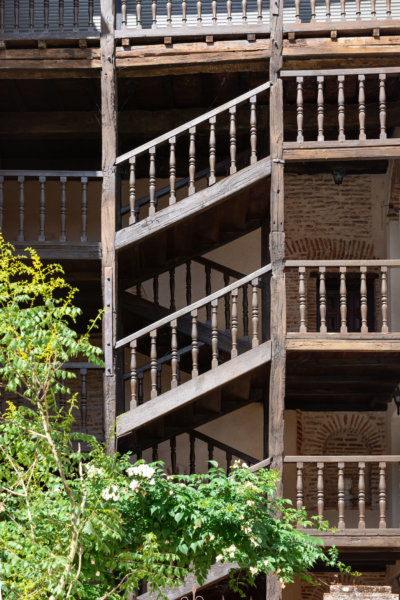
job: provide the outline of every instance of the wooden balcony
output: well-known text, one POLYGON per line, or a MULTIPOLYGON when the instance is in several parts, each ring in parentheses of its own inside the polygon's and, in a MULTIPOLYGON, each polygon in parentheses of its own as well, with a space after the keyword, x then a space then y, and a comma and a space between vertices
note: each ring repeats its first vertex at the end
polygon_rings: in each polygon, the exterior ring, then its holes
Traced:
POLYGON ((43 259, 81 259, 96 260, 100 259, 100 227, 99 216, 102 173, 97 171, 68 171, 0 170, 0 227, 6 240, 14 245, 17 251, 22 251, 28 246, 35 248, 43 259))

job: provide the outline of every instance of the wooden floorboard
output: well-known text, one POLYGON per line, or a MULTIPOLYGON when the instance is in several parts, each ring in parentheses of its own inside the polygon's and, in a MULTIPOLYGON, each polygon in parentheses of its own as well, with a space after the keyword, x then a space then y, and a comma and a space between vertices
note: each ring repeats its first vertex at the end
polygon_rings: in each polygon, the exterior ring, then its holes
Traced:
POLYGON ((203 212, 235 195, 244 189, 269 176, 271 171, 271 162, 269 156, 229 177, 176 203, 157 212, 154 216, 148 217, 137 223, 129 226, 117 232, 115 238, 115 248, 120 250, 160 232, 203 212))
POLYGON ((221 388, 225 385, 252 371, 258 367, 270 361, 271 357, 271 345, 268 341, 253 349, 179 386, 147 402, 140 406, 121 415, 117 423, 117 437, 121 437, 130 433, 134 430, 149 424, 153 421, 194 402, 204 396, 221 388))

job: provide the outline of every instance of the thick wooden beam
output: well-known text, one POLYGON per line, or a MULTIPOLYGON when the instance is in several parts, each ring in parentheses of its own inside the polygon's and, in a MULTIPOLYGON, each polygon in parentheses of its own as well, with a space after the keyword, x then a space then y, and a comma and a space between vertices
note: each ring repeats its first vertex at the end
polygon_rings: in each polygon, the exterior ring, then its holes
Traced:
POLYGON ((117 389, 114 359, 114 346, 116 338, 116 282, 117 276, 114 243, 114 237, 116 225, 116 171, 115 162, 117 154, 117 88, 115 59, 114 28, 115 19, 114 10, 115 4, 113 0, 101 0, 102 23, 101 42, 101 62, 102 66, 101 77, 102 137, 102 158, 103 178, 101 216, 102 276, 103 301, 105 309, 103 321, 103 344, 105 367, 103 383, 104 405, 104 427, 107 444, 107 451, 111 453, 115 452, 115 439, 113 435, 116 415, 117 389))

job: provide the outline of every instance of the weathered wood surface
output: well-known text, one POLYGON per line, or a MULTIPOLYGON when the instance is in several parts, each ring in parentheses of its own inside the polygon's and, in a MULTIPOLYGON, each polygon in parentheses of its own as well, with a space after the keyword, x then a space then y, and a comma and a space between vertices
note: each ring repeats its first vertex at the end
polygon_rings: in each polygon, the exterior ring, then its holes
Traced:
POLYGON ((396 339, 390 339, 387 334, 381 334, 381 339, 368 339, 367 335, 356 339, 349 338, 350 334, 346 334, 346 339, 331 337, 335 334, 328 334, 330 337, 323 337, 319 334, 314 337, 304 337, 304 334, 288 334, 286 344, 286 351, 311 351, 370 352, 400 352, 400 336, 396 339))
POLYGON ((42 259, 57 260, 94 260, 96 261, 101 260, 101 247, 100 243, 75 243, 71 242, 65 243, 43 242, 31 241, 22 243, 14 240, 10 240, 18 253, 24 253, 27 246, 33 247, 42 259))
POLYGON ((365 160, 388 159, 395 159, 400 157, 400 140, 395 139, 391 139, 386 143, 379 143, 379 140, 367 140, 368 143, 355 140, 348 140, 344 142, 336 142, 336 144, 325 146, 329 142, 313 142, 305 142, 302 144, 288 142, 284 144, 283 157, 285 161, 345 160, 365 160))
POLYGON ((287 455, 283 458, 285 463, 294 463, 298 462, 309 463, 316 463, 320 462, 327 463, 337 463, 339 462, 352 463, 364 462, 375 463, 383 462, 400 463, 400 455, 355 455, 347 456, 349 455, 337 456, 322 456, 318 455, 312 456, 303 456, 301 455, 297 456, 287 455))
POLYGON ((127 227, 117 232, 115 236, 115 246, 117 250, 136 243, 145 238, 173 226, 205 211, 212 207, 225 201, 225 200, 270 175, 271 165, 270 157, 267 157, 229 177, 229 179, 221 181, 210 187, 198 192, 179 202, 157 212, 155 216, 144 219, 138 223, 127 227))
POLYGON ((339 548, 398 548, 400 533, 400 529, 351 529, 337 530, 334 534, 324 533, 317 530, 307 529, 306 532, 310 535, 314 535, 324 540, 326 546, 331 546, 335 545, 339 548))
POLYGON ((128 434, 134 430, 139 428, 182 407, 190 404, 210 393, 214 392, 225 385, 249 373, 258 367, 270 361, 271 355, 271 347, 270 342, 266 342, 251 350, 235 358, 213 370, 198 376, 180 386, 178 394, 175 389, 165 392, 162 396, 153 399, 140 406, 121 415, 117 424, 117 436, 120 437, 128 434))

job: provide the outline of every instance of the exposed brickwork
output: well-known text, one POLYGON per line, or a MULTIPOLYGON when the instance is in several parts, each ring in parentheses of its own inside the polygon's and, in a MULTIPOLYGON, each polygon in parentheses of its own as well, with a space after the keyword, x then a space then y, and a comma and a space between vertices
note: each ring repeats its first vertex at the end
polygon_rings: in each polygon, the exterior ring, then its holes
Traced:
POLYGON ((374 586, 360 585, 356 586, 340 585, 333 585, 328 592, 324 594, 324 600, 391 600, 398 599, 398 595, 391 593, 391 588, 388 586, 374 586))
MULTIPOLYGON (((387 584, 385 572, 372 572, 362 573, 361 577, 355 577, 345 574, 332 575, 332 574, 320 572, 314 572, 313 577, 317 585, 313 585, 307 582, 301 582, 301 596, 302 600, 326 600, 326 595, 331 587, 333 587, 340 582, 347 587, 356 585, 371 586, 382 586, 387 584)), ((352 597, 347 597, 346 600, 352 600, 352 597)), ((357 598, 357 600, 368 600, 366 599, 357 598)), ((397 600, 399 596, 394 596, 397 600)), ((392 600, 392 597, 388 597, 392 600)))

